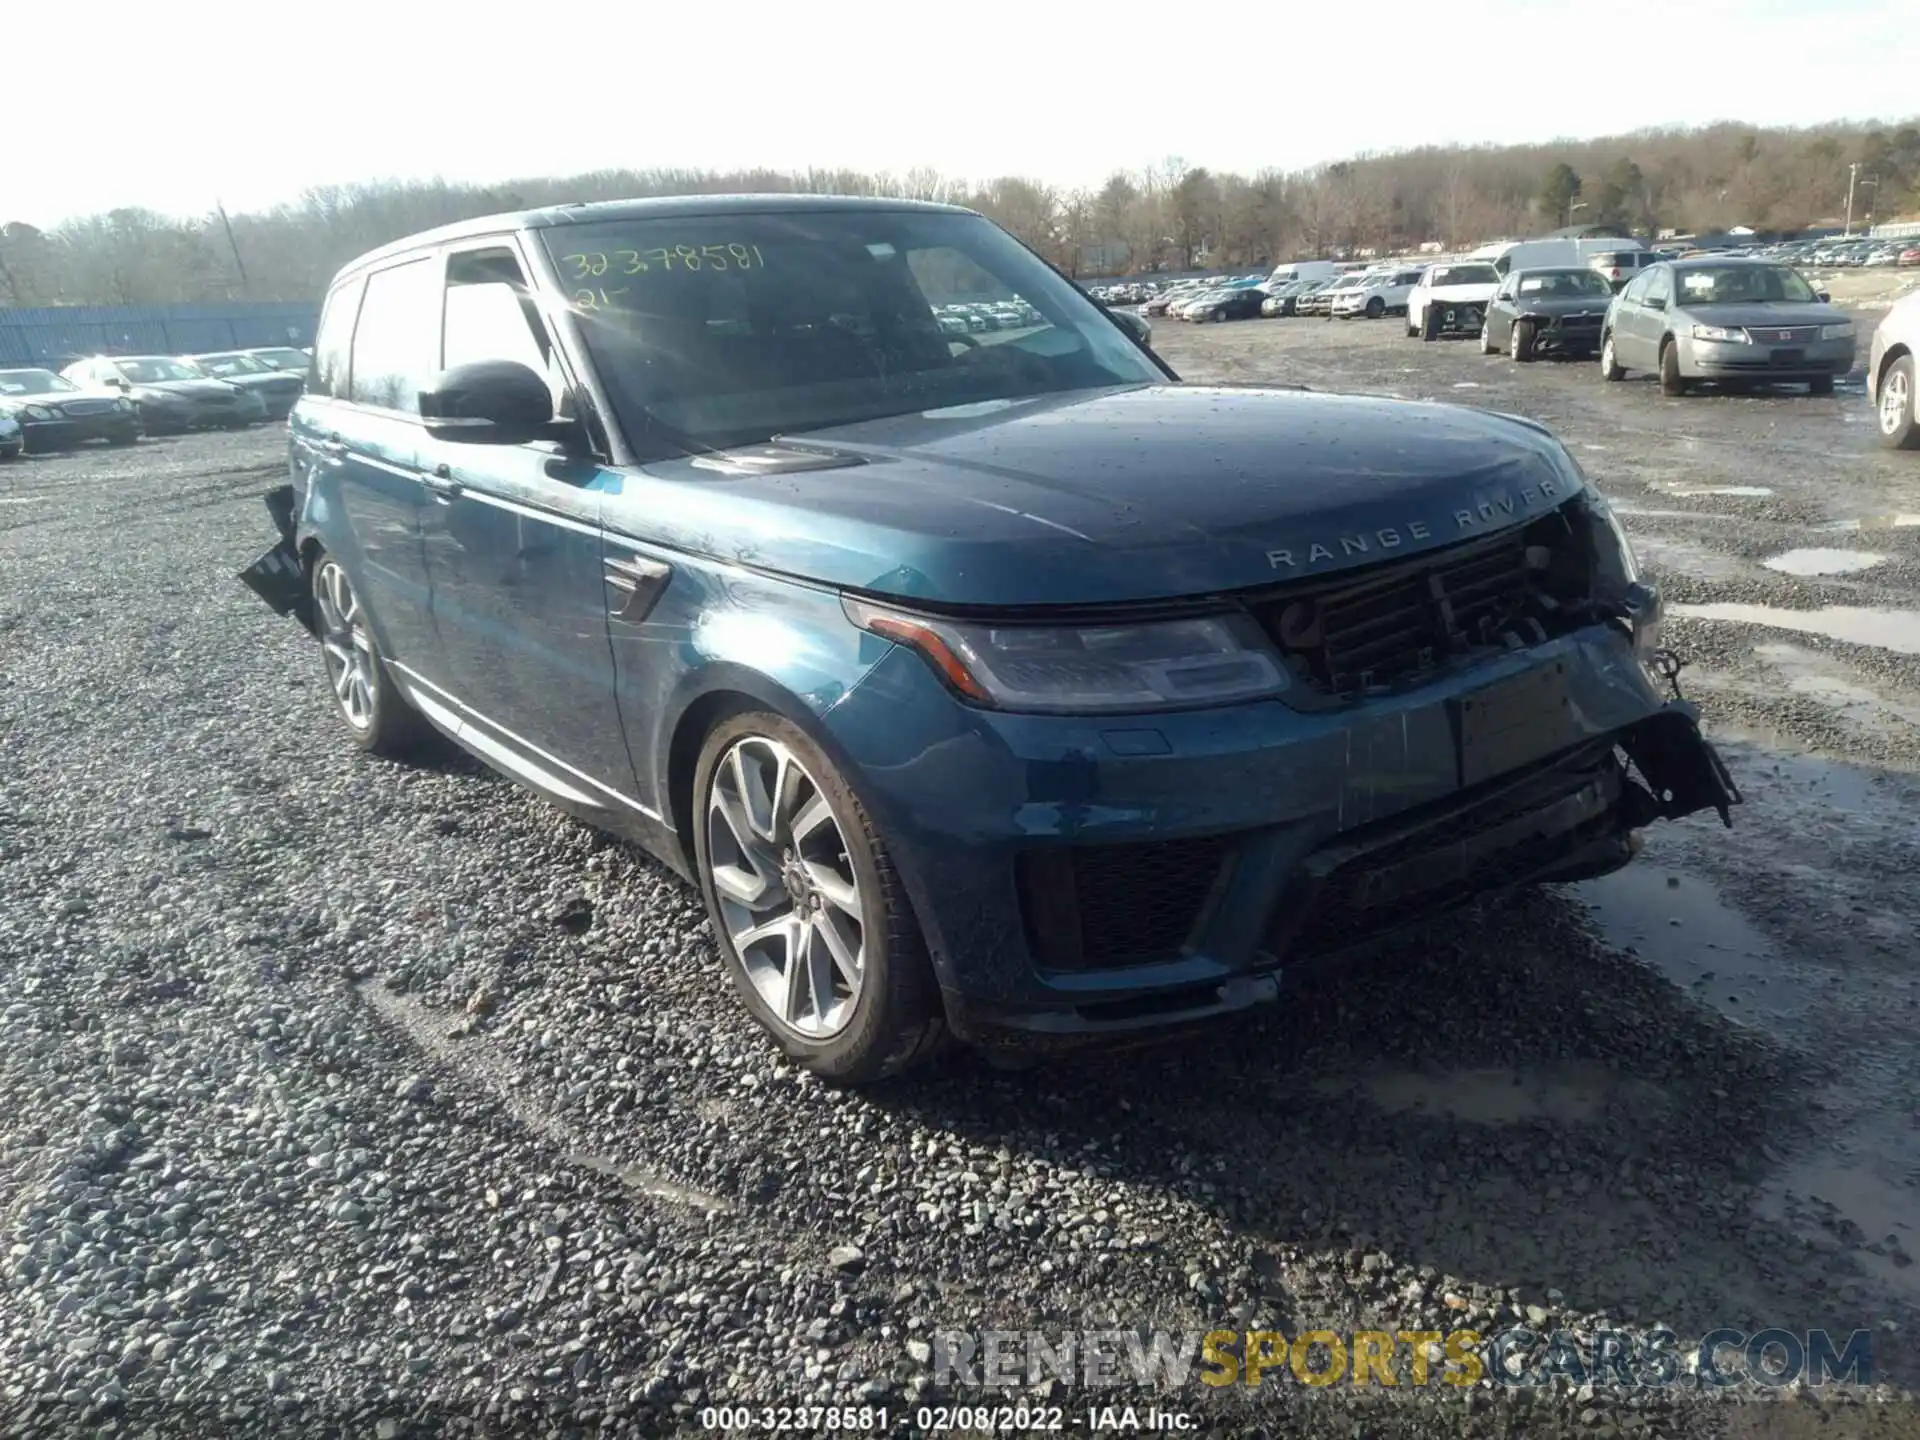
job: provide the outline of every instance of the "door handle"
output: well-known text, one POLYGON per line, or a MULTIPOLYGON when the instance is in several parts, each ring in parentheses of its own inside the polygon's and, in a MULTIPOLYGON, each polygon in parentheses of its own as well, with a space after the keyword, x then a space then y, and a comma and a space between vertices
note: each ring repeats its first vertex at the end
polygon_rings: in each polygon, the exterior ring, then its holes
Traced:
POLYGON ((344 457, 348 451, 348 445, 337 436, 328 436, 319 443, 319 448, 325 455, 335 458, 344 457))
POLYGON ((460 494, 463 488, 459 481, 454 479, 449 466, 443 463, 422 472, 420 477, 424 486, 439 503, 448 503, 460 494))

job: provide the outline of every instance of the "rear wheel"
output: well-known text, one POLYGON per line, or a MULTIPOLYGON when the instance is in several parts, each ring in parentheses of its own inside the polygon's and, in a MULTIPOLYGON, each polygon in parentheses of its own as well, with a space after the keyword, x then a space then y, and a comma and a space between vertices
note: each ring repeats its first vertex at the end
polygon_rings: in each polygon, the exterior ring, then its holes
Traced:
POLYGON ((1661 391, 1668 396, 1682 396, 1687 393, 1688 384, 1680 370, 1676 343, 1670 339, 1662 345, 1659 360, 1661 391))
POLYGON ((1911 354, 1898 357, 1888 368, 1881 382, 1877 405, 1878 430, 1881 443, 1889 449, 1920 449, 1920 420, 1916 416, 1916 375, 1914 358, 1911 354))
POLYGON ((331 556, 321 556, 311 575, 315 623, 336 708, 355 743, 369 752, 393 757, 411 752, 426 734, 426 725, 388 675, 360 597, 342 566, 331 556))
POLYGON ((1604 339, 1601 351, 1600 364, 1603 379, 1610 382, 1616 382, 1625 378, 1627 371, 1618 363, 1613 338, 1609 333, 1604 339))
POLYGON ((1535 329, 1532 321, 1521 319, 1514 322, 1510 334, 1510 352, 1514 361, 1521 363, 1531 362, 1534 357, 1535 329))
POLYGON ((790 1058, 825 1078, 858 1083, 898 1072, 933 1054, 944 1034, 944 1017, 921 933, 877 828, 830 760, 797 725, 773 713, 747 712, 725 721, 707 738, 694 779, 696 869, 725 967, 751 1013, 790 1058))

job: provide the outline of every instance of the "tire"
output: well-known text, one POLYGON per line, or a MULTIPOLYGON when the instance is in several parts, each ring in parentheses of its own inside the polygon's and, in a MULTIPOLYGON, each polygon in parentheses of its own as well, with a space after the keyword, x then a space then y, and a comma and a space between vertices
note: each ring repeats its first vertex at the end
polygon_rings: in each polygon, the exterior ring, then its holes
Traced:
POLYGON ((881 834, 828 757, 799 727, 777 714, 749 710, 722 721, 706 738, 695 774, 693 823, 696 871, 723 964, 749 1011, 784 1053, 817 1076, 844 1083, 862 1083, 898 1073, 933 1056, 946 1034, 944 1014, 921 933, 881 834), (806 1001, 785 982, 796 971, 789 925, 795 916, 812 916, 803 921, 806 1001), (857 976, 839 962, 829 934, 857 965, 857 976), (814 992, 820 980, 828 981, 825 1004, 814 992), (797 836, 792 822, 811 818, 797 836), (737 937, 748 938, 744 956, 737 937))
POLYGON ((1523 319, 1514 321, 1510 334, 1510 353, 1513 360, 1518 363, 1530 363, 1534 358, 1534 348, 1535 334, 1533 322, 1523 319))
POLYGON ((427 724, 402 695, 386 669, 363 606, 343 566, 324 552, 315 560, 311 581, 315 627, 321 642, 324 666, 335 708, 354 743, 367 752, 392 758, 412 754, 429 732, 427 724))
POLYGON ((1499 353, 1499 348, 1492 339, 1489 320, 1483 320, 1483 325, 1479 337, 1480 354, 1490 356, 1499 353))
POLYGON ((1882 377, 1877 395, 1877 429, 1881 445, 1891 449, 1920 450, 1920 419, 1916 419, 1916 370, 1914 357, 1908 353, 1894 360, 1882 377))
POLYGON ((140 437, 138 431, 116 431, 108 434, 106 438, 109 445, 116 447, 125 447, 135 445, 140 437))
POLYGON ((1367 303, 1365 309, 1366 318, 1372 320, 1380 318, 1385 312, 1386 307, 1383 299, 1377 295, 1370 298, 1367 303))
POLYGON ((1626 369, 1617 363, 1613 338, 1609 332, 1604 338, 1600 356, 1600 366, 1603 380, 1610 382, 1617 382, 1624 379, 1627 374, 1626 369))
POLYGON ((1673 397, 1684 396, 1688 390, 1688 383, 1680 372, 1676 342, 1668 340, 1663 346, 1659 355, 1661 393, 1673 397))
POLYGON ((0 448, 0 463, 8 462, 18 459, 24 452, 24 443, 0 448))
POLYGON ((1438 340, 1440 329, 1438 316, 1434 307, 1430 305, 1423 313, 1422 321, 1419 331, 1420 338, 1425 342, 1431 343, 1438 340))
POLYGON ((1227 314, 1224 308, 1216 308, 1210 314, 1210 319, 1216 323, 1224 323, 1227 318, 1227 314))
POLYGON ((1809 391, 1812 396, 1819 397, 1831 396, 1834 392, 1835 383, 1833 376, 1814 376, 1809 382, 1809 391))

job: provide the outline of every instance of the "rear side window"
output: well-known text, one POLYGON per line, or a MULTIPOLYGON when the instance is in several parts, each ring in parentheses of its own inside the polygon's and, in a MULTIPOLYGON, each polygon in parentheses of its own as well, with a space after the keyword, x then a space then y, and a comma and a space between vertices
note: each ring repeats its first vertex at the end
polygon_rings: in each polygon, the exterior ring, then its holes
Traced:
POLYGON ((364 289, 364 280, 357 277, 331 291, 325 301, 314 344, 307 393, 319 396, 345 398, 353 329, 364 289))
POLYGON ((409 414, 418 413, 418 392, 430 384, 439 366, 441 317, 441 272, 437 257, 425 257, 374 273, 368 279, 351 350, 350 397, 355 403, 409 414))

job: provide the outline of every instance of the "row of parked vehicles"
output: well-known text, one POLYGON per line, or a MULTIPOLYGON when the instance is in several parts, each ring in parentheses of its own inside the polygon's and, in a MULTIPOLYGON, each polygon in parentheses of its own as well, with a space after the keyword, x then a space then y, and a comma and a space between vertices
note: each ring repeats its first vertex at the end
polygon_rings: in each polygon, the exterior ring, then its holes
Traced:
MULTIPOLYGON (((1176 288, 1159 302, 1167 314, 1191 321, 1216 321, 1253 316, 1315 315, 1344 319, 1401 316, 1410 338, 1476 337, 1484 354, 1505 354, 1522 364, 1547 356, 1598 361, 1605 380, 1618 381, 1634 370, 1654 373, 1668 396, 1684 395, 1698 384, 1750 387, 1794 382, 1824 396, 1854 367, 1857 343, 1855 323, 1796 268, 1836 253, 1827 241, 1662 252, 1624 239, 1553 239, 1492 244, 1465 255, 1419 264, 1395 261, 1349 269, 1321 260, 1282 267, 1264 280, 1238 281, 1188 295, 1176 288)), ((1920 328, 1920 292, 1893 307, 1871 342, 1867 376, 1882 442, 1896 448, 1920 447, 1915 417, 1914 332, 1920 328)))
POLYGON ((185 355, 93 356, 74 361, 58 372, 46 367, 0 368, 0 459, 12 458, 27 450, 61 449, 92 440, 128 446, 142 437, 213 428, 238 428, 287 418, 304 389, 312 356, 302 348, 274 346, 185 355))

